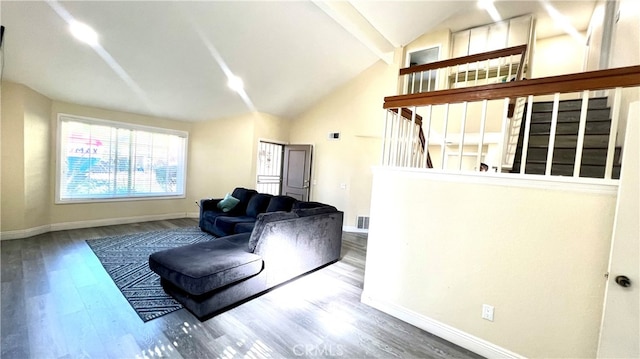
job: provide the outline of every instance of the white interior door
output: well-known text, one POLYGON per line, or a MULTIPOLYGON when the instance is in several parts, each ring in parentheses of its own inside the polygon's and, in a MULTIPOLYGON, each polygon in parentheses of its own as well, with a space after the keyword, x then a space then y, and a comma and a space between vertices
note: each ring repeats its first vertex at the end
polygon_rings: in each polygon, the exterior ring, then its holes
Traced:
POLYGON ((606 290, 602 324, 598 349, 598 358, 640 358, 640 220, 640 170, 638 154, 640 154, 640 127, 637 120, 640 116, 640 102, 635 102, 631 107, 629 113, 629 120, 624 150, 623 159, 613 236, 608 278, 606 290), (627 277, 630 281, 630 286, 625 287, 616 282, 616 278, 627 277))

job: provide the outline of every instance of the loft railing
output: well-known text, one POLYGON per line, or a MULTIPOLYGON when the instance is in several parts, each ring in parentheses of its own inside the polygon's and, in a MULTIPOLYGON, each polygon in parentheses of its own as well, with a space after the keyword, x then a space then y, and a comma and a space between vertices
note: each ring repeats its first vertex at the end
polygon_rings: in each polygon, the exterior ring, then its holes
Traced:
POLYGON ((542 166, 544 175, 569 175, 575 177, 586 177, 580 172, 592 164, 583 161, 583 153, 587 153, 585 146, 585 136, 591 136, 589 108, 591 98, 604 95, 611 110, 605 134, 596 136, 594 149, 604 150, 604 175, 595 177, 607 179, 614 178, 614 162, 618 162, 623 139, 617 136, 619 123, 639 120, 627 117, 627 109, 620 106, 638 98, 626 88, 640 87, 640 66, 629 67, 518 81, 386 97, 384 107, 387 111, 385 126, 382 165, 427 168, 427 159, 418 155, 421 148, 427 148, 434 167, 447 170, 480 170, 483 162, 497 172, 509 171, 511 166, 505 151, 510 124, 509 105, 513 99, 524 98, 527 104, 522 117, 524 125, 520 136, 520 152, 515 160, 519 161, 518 173, 525 174, 536 173, 533 168, 542 166), (569 116, 576 122, 575 139, 568 139, 562 136, 575 136, 558 130, 565 120, 558 121, 562 100, 570 98, 578 99, 578 110, 569 116), (550 100, 548 128, 537 134, 534 143, 532 129, 534 103, 540 100, 550 100), (536 153, 545 152, 543 163, 533 163, 528 157, 533 148, 536 153), (569 157, 570 163, 555 164, 554 155, 557 151, 559 161, 561 155, 569 157), (419 141, 418 133, 424 131, 424 145, 419 141), (571 167, 571 174, 561 169, 561 165, 571 167))
POLYGON ((399 73, 401 81, 404 79, 403 94, 414 94, 439 90, 481 85, 499 82, 508 82, 514 80, 520 80, 524 74, 527 46, 522 45, 513 47, 425 64, 416 65, 401 69, 399 73))

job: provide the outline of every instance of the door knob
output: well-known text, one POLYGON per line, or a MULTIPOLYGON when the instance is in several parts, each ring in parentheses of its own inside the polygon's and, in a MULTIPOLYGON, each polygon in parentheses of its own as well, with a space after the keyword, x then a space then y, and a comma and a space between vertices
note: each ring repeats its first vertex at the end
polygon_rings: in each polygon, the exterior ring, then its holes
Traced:
POLYGON ((617 276, 615 279, 616 283, 623 287, 629 287, 631 284, 631 282, 629 278, 625 276, 617 276))

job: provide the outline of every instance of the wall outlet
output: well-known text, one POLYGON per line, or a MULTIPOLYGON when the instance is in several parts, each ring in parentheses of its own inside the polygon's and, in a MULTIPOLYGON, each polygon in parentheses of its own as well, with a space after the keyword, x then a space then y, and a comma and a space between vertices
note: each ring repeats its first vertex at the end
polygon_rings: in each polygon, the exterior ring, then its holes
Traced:
POLYGON ((482 318, 487 320, 492 321, 494 320, 494 307, 490 305, 484 304, 483 303, 482 310, 482 318))

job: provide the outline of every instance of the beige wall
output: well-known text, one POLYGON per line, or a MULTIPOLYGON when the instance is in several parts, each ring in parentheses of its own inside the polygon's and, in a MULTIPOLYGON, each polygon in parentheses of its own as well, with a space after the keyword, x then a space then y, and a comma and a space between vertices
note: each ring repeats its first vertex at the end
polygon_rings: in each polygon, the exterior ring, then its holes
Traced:
POLYGON ((312 108, 291 122, 290 143, 307 144, 314 145, 312 176, 311 199, 331 204, 345 212, 344 226, 355 226, 357 215, 368 216, 371 191, 371 167, 380 163, 381 155, 381 138, 384 112, 382 109, 384 97, 395 93, 397 81, 397 65, 387 65, 383 61, 379 61, 355 78, 323 99, 312 108), (328 132, 341 132, 340 140, 327 140, 328 132))
POLYGON ((594 357, 596 353, 604 287, 615 204, 615 187, 600 193, 583 192, 542 183, 535 187, 516 187, 517 182, 496 182, 496 178, 479 175, 470 175, 471 180, 460 183, 461 177, 379 169, 374 176, 372 204, 363 300, 368 298, 420 316, 432 319, 526 357, 563 358, 594 357), (494 322, 481 319, 482 304, 495 306, 494 322))
POLYGON ((250 188, 256 188, 256 167, 258 143, 261 139, 285 143, 289 140, 289 121, 265 113, 254 113, 225 119, 194 123, 190 139, 190 155, 188 179, 188 196, 190 204, 203 198, 219 198, 230 192, 236 187, 240 186, 250 188))
POLYGON ((548 38, 536 40, 535 52, 533 55, 532 74, 532 78, 537 78, 583 72, 584 61, 586 48, 585 45, 569 35, 561 35, 548 38))
POLYGON ((24 149, 24 101, 24 95, 27 90, 25 86, 9 82, 2 82, 1 95, 1 117, 0 121, 1 141, 1 171, 0 175, 1 187, 0 199, 1 205, 0 212, 0 230, 4 231, 20 229, 24 228, 25 201, 24 196, 25 183, 24 178, 24 160, 25 156, 24 149))
POLYGON ((53 193, 49 178, 52 168, 50 158, 52 152, 50 111, 51 107, 51 100, 35 91, 26 88, 24 95, 24 195, 25 207, 24 211, 25 219, 24 224, 25 228, 32 228, 49 225, 50 221, 50 199, 53 193))

